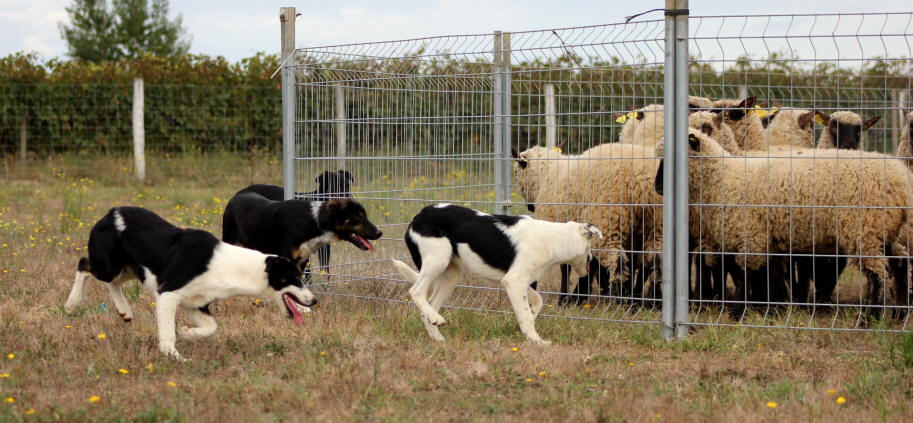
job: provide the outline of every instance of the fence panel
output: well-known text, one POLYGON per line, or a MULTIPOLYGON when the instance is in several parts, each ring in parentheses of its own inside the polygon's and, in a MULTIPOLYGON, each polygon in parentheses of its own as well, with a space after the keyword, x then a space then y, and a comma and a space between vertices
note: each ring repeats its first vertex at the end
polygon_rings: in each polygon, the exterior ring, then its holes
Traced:
MULTIPOLYGON (((909 219, 913 178, 892 154, 913 136, 901 117, 913 86, 913 13, 884 13, 847 15, 711 16, 689 18, 689 124, 699 135, 687 147, 693 156, 689 161, 689 224, 662 231, 662 198, 654 185, 662 171, 665 28, 662 20, 514 33, 496 43, 492 34, 464 35, 300 49, 296 51, 296 192, 312 191, 318 173, 344 167, 356 178, 353 192, 386 234, 372 255, 338 244, 333 262, 319 281, 323 293, 406 302, 408 285, 389 266, 391 258, 410 260, 401 238, 410 220, 423 206, 444 200, 494 213, 504 205, 513 215, 529 211, 542 219, 590 221, 609 235, 596 249, 590 280, 571 275, 570 287, 563 288, 556 268, 539 281, 547 303, 543 315, 612 321, 660 323, 662 244, 678 230, 690 240, 691 276, 684 282, 689 290, 689 321, 696 326, 721 325, 843 330, 906 330, 911 295, 909 288, 909 219), (497 143, 506 128, 510 147, 521 152, 526 171, 513 164, 508 196, 499 201, 499 167, 514 160, 497 143), (839 149, 814 148, 817 140, 831 132, 839 149), (509 48, 509 66, 494 60, 509 48), (863 116, 856 120, 842 110, 863 116)), ((449 306, 475 310, 508 311, 507 302, 497 283, 466 278, 449 306)))

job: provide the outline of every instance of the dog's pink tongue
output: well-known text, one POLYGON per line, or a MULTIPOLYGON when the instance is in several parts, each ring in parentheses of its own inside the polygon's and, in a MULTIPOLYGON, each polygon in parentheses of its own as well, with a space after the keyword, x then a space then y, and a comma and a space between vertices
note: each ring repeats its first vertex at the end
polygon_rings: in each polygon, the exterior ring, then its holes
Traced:
POLYGON ((292 300, 289 295, 284 295, 283 298, 285 302, 288 309, 292 314, 296 325, 301 325, 303 321, 303 317, 292 300))
POLYGON ((358 241, 367 248, 368 248, 369 251, 373 251, 374 247, 372 243, 364 238, 356 234, 357 235, 355 235, 358 241))

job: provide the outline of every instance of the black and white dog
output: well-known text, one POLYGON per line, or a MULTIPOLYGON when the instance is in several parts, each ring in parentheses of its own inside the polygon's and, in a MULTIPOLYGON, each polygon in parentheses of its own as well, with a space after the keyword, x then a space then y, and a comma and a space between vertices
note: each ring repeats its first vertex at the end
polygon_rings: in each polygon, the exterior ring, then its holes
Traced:
MULTIPOLYGON (((350 187, 354 180, 350 172, 343 170, 337 171, 324 171, 315 180, 317 187, 315 191, 303 193, 295 193, 295 198, 310 201, 323 201, 333 198, 352 198, 350 187)), ((253 184, 238 192, 251 192, 259 194, 272 201, 284 201, 284 190, 281 186, 261 184, 253 184)), ((317 253, 321 267, 329 267, 331 256, 330 244, 326 244, 317 247, 317 253)), ((310 271, 305 260, 302 266, 309 280, 310 271)))
POLYGON ((505 289, 517 317, 520 329, 529 340, 541 344, 549 344, 536 333, 534 322, 543 305, 542 298, 530 285, 539 279, 548 266, 565 263, 570 265, 580 274, 586 274, 591 242, 596 237, 602 238, 601 231, 593 224, 572 222, 558 223, 534 219, 528 216, 493 215, 458 206, 443 203, 424 208, 411 222, 405 235, 405 241, 419 272, 414 271, 402 261, 393 260, 394 268, 413 284, 408 292, 420 311, 427 332, 436 342, 444 340, 438 329, 446 320, 437 312, 452 293, 463 269, 483 278, 500 281, 505 289), (429 303, 428 292, 433 285, 434 289, 429 303))
POLYGON ((368 219, 363 206, 351 198, 332 198, 326 201, 289 200, 283 201, 274 201, 248 188, 239 191, 228 203, 223 216, 222 241, 289 258, 303 271, 310 255, 320 247, 336 240, 346 240, 362 250, 373 250, 373 244, 369 241, 379 239, 383 234, 368 219))
POLYGON ((65 305, 66 312, 71 312, 84 300, 84 284, 90 275, 108 284, 109 291, 118 312, 127 323, 133 319, 133 313, 122 291, 122 284, 137 278, 155 298, 159 346, 163 353, 177 359, 182 359, 175 346, 175 319, 178 306, 186 312, 197 327, 181 327, 179 332, 184 339, 193 340, 211 336, 218 327, 209 310, 209 305, 215 301, 239 295, 272 298, 278 306, 281 313, 301 324, 302 316, 295 305, 312 306, 318 301, 303 284, 300 273, 294 264, 287 259, 224 243, 206 231, 175 227, 151 211, 136 207, 114 207, 94 225, 89 235, 88 258, 80 258, 74 284, 65 305))

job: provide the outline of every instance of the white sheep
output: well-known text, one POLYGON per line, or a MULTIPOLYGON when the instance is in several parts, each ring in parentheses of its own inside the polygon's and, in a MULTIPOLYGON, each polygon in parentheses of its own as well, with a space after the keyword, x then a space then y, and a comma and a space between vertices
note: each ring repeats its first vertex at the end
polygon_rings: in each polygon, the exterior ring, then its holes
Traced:
POLYGON ((913 142, 913 111, 909 111, 906 115, 901 128, 902 133, 900 139, 895 155, 900 158, 913 171, 913 145, 910 144, 913 142))
MULTIPOLYGON (((693 128, 689 133, 689 203, 703 205, 691 207, 690 231, 692 236, 708 243, 719 251, 738 254, 737 263, 745 271, 757 271, 767 264, 767 255, 771 253, 807 253, 853 255, 861 257, 862 270, 868 281, 867 303, 874 304, 878 298, 881 283, 886 283, 897 262, 890 263, 882 256, 907 255, 913 193, 909 190, 910 172, 898 161, 882 154, 860 151, 795 149, 789 160, 771 160, 765 157, 733 157, 716 142, 693 128), (846 206, 856 206, 852 211, 842 210, 846 206)), ((895 278, 895 302, 906 297, 906 277, 895 278)), ((741 280, 736 280, 737 298, 743 298, 747 293, 741 280)), ((656 184, 661 191, 662 172, 658 172, 656 184)), ((657 145, 657 155, 663 150, 663 143, 657 145)))

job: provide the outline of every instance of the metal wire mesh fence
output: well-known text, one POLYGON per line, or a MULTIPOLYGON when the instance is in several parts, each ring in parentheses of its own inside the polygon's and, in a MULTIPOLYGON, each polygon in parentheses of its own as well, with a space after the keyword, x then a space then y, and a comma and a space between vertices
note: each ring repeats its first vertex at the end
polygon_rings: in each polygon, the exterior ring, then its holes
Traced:
MULTIPOLYGON (((690 224, 662 231, 662 198, 654 187, 662 162, 665 31, 663 20, 522 32, 451 36, 299 49, 288 63, 295 75, 295 191, 309 191, 313 179, 326 170, 346 169, 356 177, 353 192, 385 234, 372 255, 339 245, 319 289, 327 293, 406 302, 408 286, 390 266, 389 259, 410 260, 401 237, 412 217, 425 205, 446 200, 489 212, 531 213, 543 219, 590 221, 609 235, 596 248, 590 278, 571 274, 566 284, 556 268, 538 285, 548 304, 542 315, 614 321, 660 323, 662 242, 681 230, 691 239, 692 273, 688 284, 690 323, 698 325, 734 325, 805 328, 906 330, 910 300, 908 267, 910 196, 913 178, 892 154, 913 136, 901 117, 913 85, 911 13, 889 14, 691 17, 689 23, 691 128, 714 139, 705 146, 691 143, 690 178, 690 224), (830 138, 835 146, 876 152, 825 150, 816 140, 830 138), (528 164, 519 170, 512 149, 528 164), (854 120, 838 110, 862 115, 854 120)), ((510 311, 498 283, 466 278, 448 306, 477 310, 510 311)))
MULTIPOLYGON (((24 151, 42 158, 50 153, 102 153, 125 154, 133 151, 132 112, 134 93, 132 84, 65 84, 44 82, 29 84, 0 84, 0 153, 12 155, 24 151)), ((281 125, 280 92, 277 86, 215 86, 150 84, 145 86, 144 122, 147 151, 163 152, 249 151, 277 151, 281 141, 281 125)))

